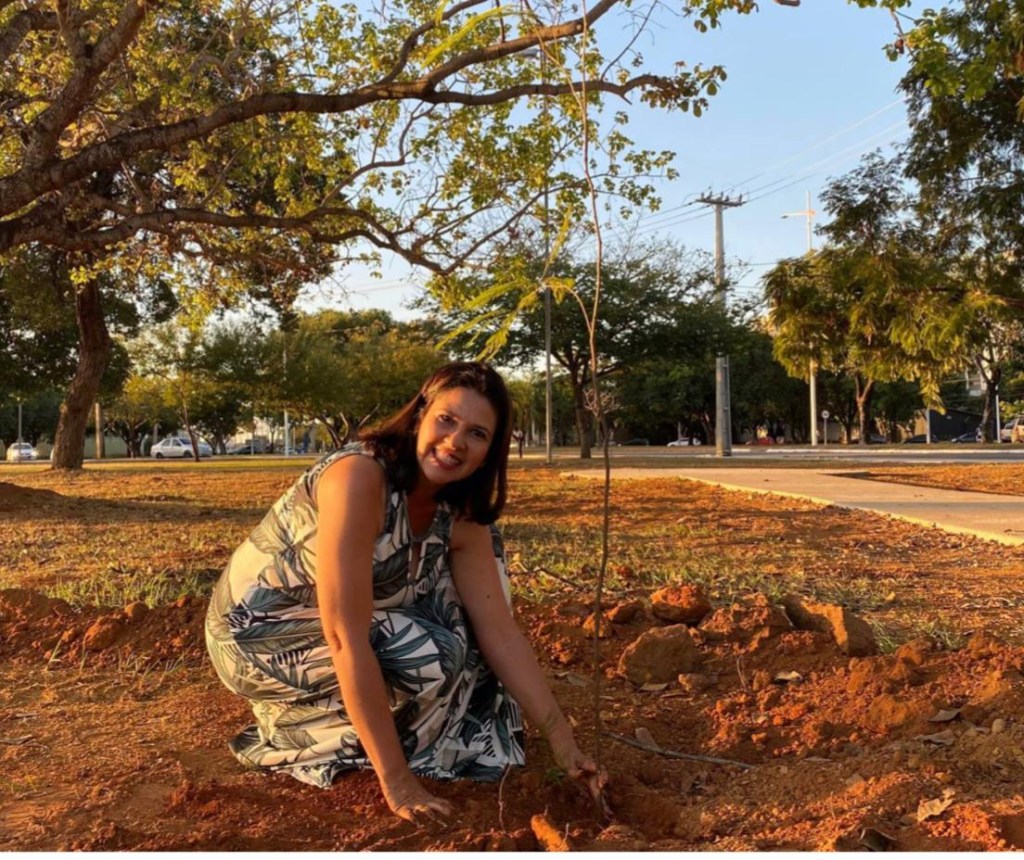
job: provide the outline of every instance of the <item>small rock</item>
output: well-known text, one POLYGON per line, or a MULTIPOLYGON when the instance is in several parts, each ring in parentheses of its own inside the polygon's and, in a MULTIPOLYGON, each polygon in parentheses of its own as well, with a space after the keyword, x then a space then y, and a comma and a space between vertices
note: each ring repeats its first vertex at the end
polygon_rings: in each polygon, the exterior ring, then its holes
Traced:
POLYGON ((709 599, 699 586, 687 584, 679 586, 669 587, 658 590, 651 595, 652 612, 656 617, 674 624, 686 624, 697 625, 710 613, 712 608, 709 599))
POLYGON ((625 649, 618 664, 619 673, 638 686, 650 683, 667 683, 677 679, 680 674, 691 673, 698 669, 701 663, 701 656, 685 625, 673 625, 666 627, 647 631, 625 649))
POLYGON ((698 693, 710 688, 717 683, 717 679, 702 673, 680 673, 677 679, 680 686, 683 690, 689 693, 698 693))
POLYGON ((999 652, 1004 646, 999 640, 989 634, 983 632, 979 632, 969 637, 965 646, 967 653, 976 658, 993 656, 999 652))
POLYGON ((511 835, 502 833, 494 833, 488 839, 486 846, 484 850, 488 852, 513 852, 518 850, 517 844, 511 835))
POLYGON ((900 661, 915 667, 919 667, 923 665, 929 655, 934 649, 933 643, 928 638, 919 638, 905 643, 896 650, 894 656, 900 661))
MULTIPOLYGON (((586 636, 593 638, 598 633, 597 628, 597 614, 590 614, 584 621, 582 628, 586 636)), ((606 618, 602 616, 599 635, 599 639, 607 639, 614 635, 610 624, 606 618)))
POLYGON ((591 608, 577 601, 568 601, 559 605, 559 612, 563 615, 574 616, 580 618, 585 618, 593 612, 591 608))
POLYGON ((700 631, 709 642, 726 641, 749 643, 755 640, 767 640, 793 630, 793 626, 783 609, 770 603, 761 595, 755 595, 756 599, 752 599, 745 604, 739 603, 727 608, 716 610, 702 622, 700 631))
POLYGON ((1006 723, 1004 719, 1000 718, 996 718, 991 725, 991 734, 999 734, 1004 732, 1006 728, 1006 723))
POLYGON ((627 825, 619 824, 613 824, 601 832, 587 849, 589 851, 625 851, 636 852, 649 850, 651 846, 642 836, 627 825))
POLYGON ((831 632, 839 648, 848 656, 869 656, 878 653, 877 641, 870 626, 863 620, 844 607, 833 604, 806 602, 798 596, 788 595, 783 601, 785 612, 798 629, 831 632))
POLYGON ((868 707, 863 718, 864 723, 873 731, 886 734, 895 729, 917 720, 923 720, 925 713, 931 706, 925 702, 905 701, 888 694, 883 694, 875 698, 868 707))
POLYGON ((888 670, 885 675, 886 684, 888 691, 893 692, 903 688, 920 686, 924 681, 923 675, 915 669, 913 665, 898 659, 888 670))
POLYGON ((751 681, 751 688, 756 692, 768 688, 772 686, 772 675, 765 670, 759 669, 754 672, 751 681))
POLYGON ((130 623, 139 621, 149 613, 150 609, 143 601, 137 601, 124 606, 123 613, 130 623))
POLYGON ((525 828, 514 831, 511 835, 515 842, 516 849, 521 852, 532 852, 537 851, 539 847, 536 837, 530 829, 525 828))
POLYGON ((979 704, 991 703, 1011 694, 1021 688, 1024 678, 1016 669, 998 669, 986 675, 972 699, 972 703, 979 704))
POLYGON ((123 629, 124 623, 119 617, 104 616, 96 620, 86 632, 83 639, 83 650, 94 652, 103 650, 114 644, 123 629))
POLYGON ((627 624, 637 618, 643 611, 643 604, 637 600, 624 603, 618 604, 607 612, 605 616, 608 621, 617 624, 627 624))

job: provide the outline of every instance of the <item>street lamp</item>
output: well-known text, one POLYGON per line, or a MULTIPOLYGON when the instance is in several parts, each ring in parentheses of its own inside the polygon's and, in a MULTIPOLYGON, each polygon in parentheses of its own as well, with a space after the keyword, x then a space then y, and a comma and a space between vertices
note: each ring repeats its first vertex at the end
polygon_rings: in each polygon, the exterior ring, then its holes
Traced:
MULTIPOLYGON (((818 415, 817 411, 816 382, 816 362, 812 357, 809 362, 810 421, 811 441, 811 446, 817 446, 818 442, 817 425, 818 415)), ((806 217, 807 225, 807 254, 811 254, 813 250, 813 218, 816 213, 811 207, 811 195, 808 190, 806 210, 782 214, 783 219, 799 216, 806 217)))

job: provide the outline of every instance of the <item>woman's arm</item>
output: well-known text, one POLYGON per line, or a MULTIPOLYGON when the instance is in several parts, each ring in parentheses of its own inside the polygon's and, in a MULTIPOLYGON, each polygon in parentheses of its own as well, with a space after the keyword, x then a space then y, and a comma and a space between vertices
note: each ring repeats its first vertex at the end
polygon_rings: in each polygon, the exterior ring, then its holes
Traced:
POLYGON ((377 659, 369 642, 373 610, 372 563, 375 542, 383 524, 385 481, 379 465, 365 457, 354 456, 340 460, 321 475, 316 491, 319 514, 317 545, 318 568, 317 587, 320 614, 345 709, 375 770, 388 805, 399 816, 414 822, 419 815, 450 814, 450 804, 428 792, 410 770, 390 711, 390 700, 377 659))
POLYGON ((451 548, 451 563, 454 581, 484 657, 499 679, 548 741, 558 763, 571 777, 585 780, 592 794, 598 796, 607 779, 590 758, 579 750, 570 727, 548 685, 531 646, 516 624, 506 601, 493 551, 491 536, 488 527, 463 521, 454 524, 451 548))

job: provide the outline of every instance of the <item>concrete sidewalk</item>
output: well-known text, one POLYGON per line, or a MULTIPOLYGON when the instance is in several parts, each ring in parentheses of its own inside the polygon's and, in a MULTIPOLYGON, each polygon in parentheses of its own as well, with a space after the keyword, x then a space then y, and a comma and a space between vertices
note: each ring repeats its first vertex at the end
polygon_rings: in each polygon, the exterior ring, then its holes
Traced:
MULTIPOLYGON (((781 495, 809 500, 822 504, 881 513, 903 520, 956 533, 968 534, 1009 545, 1024 545, 1024 497, 938 489, 868 480, 852 476, 864 473, 829 470, 769 468, 645 469, 641 468, 612 469, 613 478, 625 479, 677 477, 737 490, 781 495)), ((578 477, 600 478, 601 473, 573 472, 578 477)))

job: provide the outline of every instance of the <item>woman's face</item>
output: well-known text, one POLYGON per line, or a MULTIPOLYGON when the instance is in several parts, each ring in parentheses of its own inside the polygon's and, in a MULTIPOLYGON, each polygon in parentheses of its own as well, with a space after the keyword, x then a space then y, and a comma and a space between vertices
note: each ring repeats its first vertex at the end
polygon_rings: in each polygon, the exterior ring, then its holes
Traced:
POLYGON ((422 414, 417 432, 416 453, 420 474, 430 485, 439 486, 468 478, 483 464, 493 442, 498 416, 489 401, 476 391, 466 388, 451 388, 440 392, 422 414))

